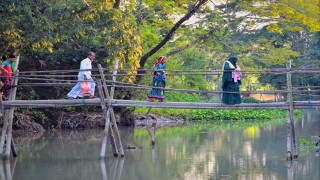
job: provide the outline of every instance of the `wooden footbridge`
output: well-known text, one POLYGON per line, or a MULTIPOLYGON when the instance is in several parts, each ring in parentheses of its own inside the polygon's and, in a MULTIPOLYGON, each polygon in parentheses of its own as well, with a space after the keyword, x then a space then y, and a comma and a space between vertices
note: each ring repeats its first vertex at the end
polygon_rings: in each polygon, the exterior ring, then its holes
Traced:
MULTIPOLYGON (((294 91, 291 82, 291 73, 319 73, 320 71, 313 69, 308 71, 303 69, 292 69, 290 64, 286 69, 269 70, 269 73, 286 74, 287 78, 287 90, 267 91, 249 91, 241 92, 241 94, 251 93, 262 94, 260 93, 273 94, 286 94, 286 101, 265 103, 245 103, 233 105, 227 105, 220 103, 207 103, 185 102, 149 102, 145 100, 128 100, 114 99, 115 87, 137 89, 151 89, 151 87, 117 81, 116 76, 122 76, 118 73, 118 64, 116 61, 113 74, 103 74, 109 69, 103 69, 100 64, 97 69, 93 69, 93 72, 98 70, 99 74, 95 76, 96 81, 98 86, 99 98, 91 99, 61 99, 39 100, 16 100, 17 87, 28 86, 43 86, 74 85, 77 81, 67 80, 63 79, 57 80, 58 73, 73 72, 78 72, 78 70, 56 71, 20 72, 16 69, 13 78, 13 86, 8 101, 0 101, 3 118, 3 125, 0 144, 0 153, 5 146, 5 153, 4 158, 9 160, 11 151, 13 156, 17 156, 17 154, 12 136, 13 113, 15 107, 24 108, 50 108, 74 106, 101 106, 105 120, 105 125, 102 142, 100 158, 104 158, 105 156, 107 141, 110 138, 113 150, 113 155, 123 157, 124 153, 119 132, 117 125, 113 108, 116 107, 135 107, 158 108, 198 109, 283 109, 287 110, 287 159, 291 160, 297 152, 293 122, 293 109, 308 109, 312 108, 317 109, 320 107, 320 101, 293 101, 293 93, 298 91, 294 91), (18 83, 18 79, 31 80, 41 80, 45 83, 18 83), (112 80, 107 80, 108 75, 112 77, 112 80)), ((202 91, 179 89, 165 88, 166 91, 177 91, 189 93, 214 94, 229 93, 218 91, 202 91)), ((223 71, 213 70, 200 75, 207 75, 214 76, 223 71)), ((316 93, 320 91, 312 90, 302 87, 299 92, 316 93)), ((195 73, 199 75, 198 71, 189 71, 188 75, 195 73)), ((249 71, 243 73, 262 73, 257 71, 249 71)), ((75 75, 69 76, 64 75, 63 78, 68 77, 75 77, 75 75)), ((16 68, 20 61, 18 56, 16 68)), ((122 74, 124 77, 128 74, 122 74)))

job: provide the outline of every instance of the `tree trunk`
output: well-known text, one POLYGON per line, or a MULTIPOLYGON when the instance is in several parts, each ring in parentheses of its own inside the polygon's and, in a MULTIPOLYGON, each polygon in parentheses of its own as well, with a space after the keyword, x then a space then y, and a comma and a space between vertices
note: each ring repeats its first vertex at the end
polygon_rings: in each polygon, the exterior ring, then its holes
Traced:
MULTIPOLYGON (((198 0, 192 9, 189 10, 188 13, 179 20, 167 34, 163 40, 152 49, 140 58, 140 69, 143 69, 148 58, 154 54, 168 42, 174 34, 177 29, 187 20, 193 15, 194 15, 197 10, 209 0, 198 0)), ((142 76, 139 76, 139 74, 143 74, 146 72, 142 71, 139 71, 136 79, 136 83, 139 83, 141 80, 142 76)))
POLYGON ((115 9, 119 9, 120 4, 120 0, 116 0, 113 7, 115 9))
POLYGON ((142 16, 141 12, 142 8, 142 1, 144 0, 138 0, 137 13, 136 17, 137 29, 137 34, 140 35, 140 29, 142 16))

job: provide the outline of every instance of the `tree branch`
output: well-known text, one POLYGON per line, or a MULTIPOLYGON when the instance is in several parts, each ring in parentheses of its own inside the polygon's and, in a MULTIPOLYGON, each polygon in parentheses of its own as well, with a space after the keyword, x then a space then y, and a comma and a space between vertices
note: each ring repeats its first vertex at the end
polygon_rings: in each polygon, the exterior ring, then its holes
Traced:
MULTIPOLYGON (((198 0, 193 8, 183 17, 178 21, 168 33, 162 41, 158 44, 151 50, 147 53, 141 57, 140 62, 140 69, 143 69, 144 66, 149 57, 153 55, 154 54, 170 40, 174 33, 181 25, 183 23, 187 20, 193 15, 194 15, 197 10, 204 4, 209 0, 198 0)), ((138 79, 137 81, 139 82, 140 80, 138 79)))
POLYGON ((116 0, 113 7, 115 9, 119 9, 120 4, 120 0, 116 0))

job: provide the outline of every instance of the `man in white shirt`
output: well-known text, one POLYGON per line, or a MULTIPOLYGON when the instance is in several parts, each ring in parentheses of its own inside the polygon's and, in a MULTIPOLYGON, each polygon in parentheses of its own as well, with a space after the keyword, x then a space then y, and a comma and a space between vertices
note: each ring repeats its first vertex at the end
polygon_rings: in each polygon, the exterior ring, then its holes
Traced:
POLYGON ((89 97, 89 98, 93 98, 95 97, 94 94, 96 84, 93 80, 91 76, 92 75, 91 71, 92 67, 92 61, 93 61, 95 57, 95 53, 93 52, 89 52, 87 58, 81 61, 80 66, 80 70, 78 74, 78 81, 77 83, 67 95, 68 98, 70 99, 74 99, 78 97, 82 98, 83 96, 81 93, 81 85, 80 87, 81 82, 86 81, 92 82, 91 83, 91 93, 89 97))

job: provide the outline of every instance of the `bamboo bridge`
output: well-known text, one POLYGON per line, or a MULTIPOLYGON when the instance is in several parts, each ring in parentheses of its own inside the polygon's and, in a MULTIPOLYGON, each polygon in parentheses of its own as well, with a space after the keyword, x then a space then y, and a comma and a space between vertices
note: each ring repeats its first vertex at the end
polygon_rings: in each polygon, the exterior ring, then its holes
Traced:
MULTIPOLYGON (((319 74, 320 70, 316 69, 295 69, 291 68, 291 62, 285 69, 272 69, 264 71, 243 71, 243 74, 258 74, 269 73, 279 75, 287 75, 286 90, 262 91, 242 91, 241 94, 273 94, 276 96, 280 94, 285 94, 286 98, 284 101, 280 101, 276 97, 275 102, 261 103, 244 103, 233 105, 228 105, 220 103, 198 102, 149 102, 145 100, 130 100, 114 99, 115 88, 124 88, 148 90, 153 87, 123 82, 115 79, 120 76, 128 76, 127 73, 120 74, 118 68, 118 61, 116 61, 112 74, 104 74, 111 69, 103 69, 99 63, 97 69, 91 69, 94 72, 99 72, 99 75, 93 73, 93 76, 96 80, 99 94, 99 98, 91 99, 60 99, 38 100, 16 100, 17 87, 44 86, 60 86, 73 85, 78 81, 65 78, 75 78, 77 75, 64 75, 67 73, 76 73, 80 70, 62 70, 21 72, 17 69, 14 69, 13 84, 8 101, 0 101, 1 113, 3 116, 3 125, 0 143, 0 153, 5 148, 5 153, 4 158, 9 160, 11 151, 15 158, 17 154, 12 136, 12 129, 14 108, 51 108, 75 106, 101 106, 104 116, 105 121, 100 158, 105 158, 106 145, 109 140, 109 135, 113 150, 113 155, 123 157, 124 153, 119 132, 116 121, 113 107, 134 107, 157 108, 197 109, 282 109, 287 110, 287 160, 291 160, 297 156, 297 151, 293 121, 293 109, 318 109, 320 106, 320 101, 294 101, 294 93, 304 93, 308 97, 315 96, 310 93, 319 93, 318 86, 298 87, 292 87, 291 75, 295 73, 319 74), (18 83, 18 79, 26 81, 46 81, 44 82, 24 82, 18 83), (108 76, 113 78, 107 81, 108 76)), ((219 70, 198 71, 194 70, 182 71, 170 71, 174 74, 177 73, 181 76, 193 75, 210 76, 215 77, 219 82, 223 71, 219 70)), ((229 93, 217 90, 213 91, 164 88, 165 91, 204 94, 217 94, 218 98, 223 93, 229 93)), ((18 67, 19 57, 17 59, 16 68, 18 67)), ((143 76, 148 74, 138 73, 138 75, 143 76)))

